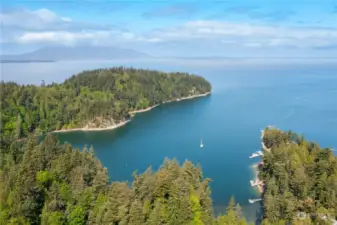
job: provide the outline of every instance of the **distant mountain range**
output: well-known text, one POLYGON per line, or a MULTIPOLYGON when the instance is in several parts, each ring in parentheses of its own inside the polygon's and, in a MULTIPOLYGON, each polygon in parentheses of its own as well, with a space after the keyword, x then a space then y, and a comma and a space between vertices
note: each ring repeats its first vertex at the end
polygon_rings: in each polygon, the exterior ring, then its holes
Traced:
POLYGON ((2 55, 0 58, 1 62, 7 63, 14 62, 45 62, 58 61, 81 60, 102 60, 125 59, 134 59, 147 58, 152 57, 144 53, 138 52, 134 50, 129 49, 125 49, 113 47, 45 47, 25 54, 11 55, 2 55))

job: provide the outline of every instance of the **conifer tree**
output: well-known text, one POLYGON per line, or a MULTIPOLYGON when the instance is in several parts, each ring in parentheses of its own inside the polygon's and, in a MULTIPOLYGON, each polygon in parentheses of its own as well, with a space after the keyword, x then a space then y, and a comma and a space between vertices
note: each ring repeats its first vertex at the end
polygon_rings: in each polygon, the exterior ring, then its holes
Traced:
POLYGON ((129 225, 140 225, 144 224, 144 217, 141 203, 137 200, 135 200, 132 204, 130 210, 129 225))
POLYGON ((15 135, 17 136, 15 136, 18 140, 21 136, 22 134, 22 124, 21 115, 19 114, 18 113, 16 125, 15 135))

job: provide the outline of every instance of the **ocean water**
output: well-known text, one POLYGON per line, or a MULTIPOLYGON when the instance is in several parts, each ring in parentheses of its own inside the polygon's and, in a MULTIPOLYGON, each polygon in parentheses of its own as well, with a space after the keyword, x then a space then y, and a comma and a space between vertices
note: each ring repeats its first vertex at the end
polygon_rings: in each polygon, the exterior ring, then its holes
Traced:
MULTIPOLYGON (((161 69, 166 70, 181 70, 196 73, 202 75, 212 83, 213 89, 212 95, 205 97, 163 105, 145 113, 137 114, 132 121, 123 127, 113 130, 94 132, 73 132, 57 134, 62 142, 66 141, 81 149, 85 144, 94 146, 97 156, 108 169, 111 180, 132 180, 132 172, 136 170, 142 172, 148 167, 158 168, 165 158, 175 158, 182 163, 187 159, 195 163, 200 163, 205 177, 211 178, 212 196, 216 212, 222 212, 225 208, 232 194, 242 207, 247 218, 251 221, 255 219, 259 204, 249 204, 247 199, 258 197, 256 191, 250 187, 249 180, 255 176, 251 165, 260 159, 248 159, 249 156, 260 148, 260 130, 269 125, 273 125, 285 130, 291 130, 305 135, 307 139, 316 141, 323 147, 337 148, 337 66, 330 64, 319 65, 305 64, 286 64, 250 66, 224 66, 220 64, 216 66, 194 67, 193 63, 185 64, 163 64, 139 63, 138 67, 161 69), (201 137, 205 147, 199 147, 201 137)), ((53 70, 50 74, 57 72, 53 70)))

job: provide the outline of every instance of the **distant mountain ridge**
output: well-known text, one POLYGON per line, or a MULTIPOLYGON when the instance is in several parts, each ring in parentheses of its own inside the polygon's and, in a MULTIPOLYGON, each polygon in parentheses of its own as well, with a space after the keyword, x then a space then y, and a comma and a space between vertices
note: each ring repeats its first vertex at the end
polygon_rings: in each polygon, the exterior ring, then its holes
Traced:
POLYGON ((15 55, 2 55, 0 58, 2 62, 15 61, 55 61, 78 60, 100 60, 107 59, 105 60, 118 59, 134 59, 147 58, 152 57, 144 53, 129 49, 125 49, 114 47, 97 47, 92 46, 88 47, 46 47, 27 53, 15 55))

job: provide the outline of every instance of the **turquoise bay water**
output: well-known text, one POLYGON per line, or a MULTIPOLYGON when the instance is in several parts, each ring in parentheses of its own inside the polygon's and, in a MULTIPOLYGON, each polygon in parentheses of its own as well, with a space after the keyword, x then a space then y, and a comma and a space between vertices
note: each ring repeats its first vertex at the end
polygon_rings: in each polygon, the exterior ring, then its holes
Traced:
POLYGON ((268 125, 274 125, 282 129, 290 129, 305 135, 308 139, 316 141, 323 147, 337 147, 337 74, 335 69, 317 69, 301 67, 288 69, 232 70, 228 71, 216 70, 209 72, 205 71, 198 73, 205 76, 213 84, 213 93, 209 96, 191 100, 173 103, 161 106, 151 111, 136 115, 130 123, 116 130, 93 132, 75 132, 58 134, 61 141, 66 141, 78 147, 82 147, 86 144, 94 146, 97 156, 109 170, 109 174, 112 180, 131 180, 133 171, 137 170, 142 173, 149 165, 156 169, 162 163, 165 157, 178 159, 181 163, 186 159, 201 164, 205 177, 211 178, 212 197, 214 201, 214 206, 217 212, 222 212, 232 194, 241 205, 246 215, 250 220, 254 220, 258 204, 249 204, 247 199, 257 197, 257 193, 250 187, 249 181, 253 176, 251 165, 259 160, 247 158, 250 154, 260 148, 260 130, 268 125), (204 148, 199 147, 201 137, 203 138, 204 148))
POLYGON ((153 61, 149 62, 64 62, 36 64, 4 65, 2 78, 6 80, 14 80, 20 83, 40 83, 43 78, 47 82, 55 81, 60 82, 74 73, 86 69, 119 65, 158 69, 166 71, 185 71, 200 74, 212 83, 213 91, 211 96, 168 104, 158 107, 151 111, 137 115, 125 126, 114 130, 95 132, 74 132, 57 134, 62 142, 66 141, 81 149, 86 144, 94 146, 97 156, 108 169, 111 180, 131 180, 133 171, 143 172, 149 165, 156 169, 162 163, 165 157, 178 159, 181 163, 186 159, 201 164, 205 177, 211 178, 212 196, 217 213, 223 211, 231 195, 239 202, 249 220, 254 220, 258 204, 249 204, 247 199, 257 197, 257 193, 250 187, 249 181, 254 175, 251 165, 259 159, 248 159, 249 155, 260 148, 260 130, 270 124, 286 130, 290 129, 305 135, 308 139, 319 142, 322 147, 337 148, 337 64, 298 63, 260 64, 250 63, 232 64, 209 61, 203 63, 179 60, 174 62, 153 61), (199 147, 201 137, 203 138, 204 148, 199 147))

